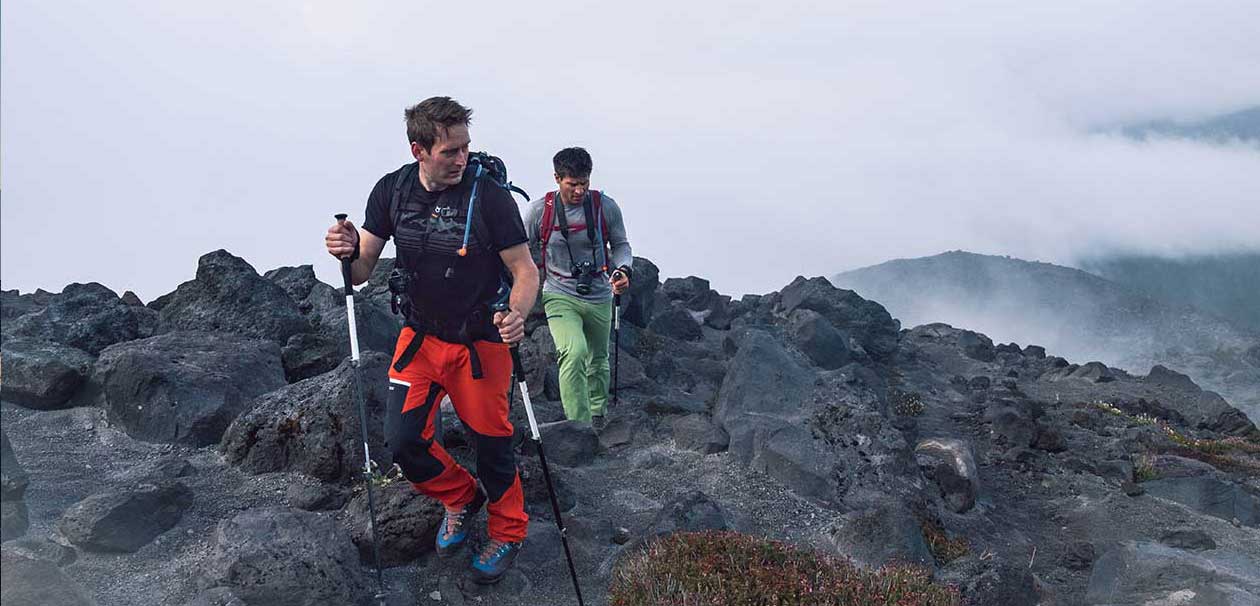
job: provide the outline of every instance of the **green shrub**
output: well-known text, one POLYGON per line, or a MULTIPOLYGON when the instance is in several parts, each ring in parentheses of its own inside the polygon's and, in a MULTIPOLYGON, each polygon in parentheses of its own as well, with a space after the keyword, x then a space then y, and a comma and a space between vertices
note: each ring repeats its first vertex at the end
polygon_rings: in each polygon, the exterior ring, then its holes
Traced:
POLYGON ((614 573, 609 595, 610 606, 797 606, 957 606, 960 602, 956 589, 934 585, 924 569, 892 564, 877 571, 861 570, 845 560, 779 542, 731 532, 705 532, 701 533, 677 533, 654 542, 643 550, 622 560, 614 573))

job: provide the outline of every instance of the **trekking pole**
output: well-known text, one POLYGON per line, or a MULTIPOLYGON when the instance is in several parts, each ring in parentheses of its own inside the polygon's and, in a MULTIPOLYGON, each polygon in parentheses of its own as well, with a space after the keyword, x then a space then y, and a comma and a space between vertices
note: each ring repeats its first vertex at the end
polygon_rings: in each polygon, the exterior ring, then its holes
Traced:
POLYGON ((535 416, 533 410, 525 377, 525 371, 520 355, 518 346, 514 345, 510 349, 512 358, 514 375, 520 387, 533 441, 539 456, 554 516, 559 532, 579 606, 584 606, 577 575, 567 540, 566 530, 561 515, 559 503, 552 482, 535 416))
MULTIPOLYGON (((374 598, 380 606, 384 606, 386 597, 380 563, 379 544, 377 532, 374 497, 372 487, 373 478, 368 440, 368 427, 362 385, 360 362, 360 353, 357 336, 352 275, 352 262, 349 257, 342 257, 341 263, 350 340, 354 387, 354 391, 362 433, 364 456, 363 476, 366 484, 369 508, 374 560, 377 584, 377 591, 374 598)), ((344 224, 347 214, 341 213, 334 216, 340 224, 344 224)))
POLYGON ((613 397, 612 406, 615 409, 618 405, 618 399, 619 383, 618 379, 619 361, 620 310, 621 294, 614 294, 614 323, 614 354, 613 371, 612 394, 613 397))

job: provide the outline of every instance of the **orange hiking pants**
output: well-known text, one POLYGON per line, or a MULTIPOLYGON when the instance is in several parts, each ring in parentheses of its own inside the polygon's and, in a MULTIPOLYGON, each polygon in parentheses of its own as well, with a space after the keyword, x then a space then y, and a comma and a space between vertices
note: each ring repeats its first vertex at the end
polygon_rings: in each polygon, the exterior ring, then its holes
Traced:
POLYGON ((511 443, 514 429, 508 418, 508 392, 512 378, 512 363, 508 344, 477 340, 473 345, 481 364, 481 378, 474 378, 469 346, 447 342, 428 334, 419 338, 411 327, 404 327, 400 334, 389 374, 390 388, 386 424, 386 445, 405 476, 417 491, 441 501, 447 507, 458 508, 472 501, 475 495, 476 482, 467 470, 457 464, 441 444, 434 441, 434 419, 444 395, 449 395, 458 416, 469 434, 476 451, 478 476, 488 495, 488 534, 492 539, 511 542, 524 541, 528 519, 524 506, 523 492, 511 443), (399 370, 399 361, 414 338, 423 339, 413 358, 399 370))

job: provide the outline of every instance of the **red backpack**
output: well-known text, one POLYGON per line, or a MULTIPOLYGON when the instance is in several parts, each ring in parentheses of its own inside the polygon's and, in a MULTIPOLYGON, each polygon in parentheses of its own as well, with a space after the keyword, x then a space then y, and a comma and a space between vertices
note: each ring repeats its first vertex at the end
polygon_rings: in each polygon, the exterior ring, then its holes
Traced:
MULTIPOLYGON (((594 242, 601 253, 603 260, 601 268, 603 272, 608 273, 607 251, 605 249, 608 243, 608 227, 605 222, 602 210, 602 193, 597 190, 591 190, 590 195, 583 203, 586 219, 585 227, 588 237, 594 242), (595 237, 597 232, 595 225, 598 225, 599 238, 595 237)), ((538 267, 545 272, 547 248, 552 232, 556 230, 555 201, 557 192, 553 191, 546 194, 544 202, 544 207, 540 223, 541 262, 538 267)))

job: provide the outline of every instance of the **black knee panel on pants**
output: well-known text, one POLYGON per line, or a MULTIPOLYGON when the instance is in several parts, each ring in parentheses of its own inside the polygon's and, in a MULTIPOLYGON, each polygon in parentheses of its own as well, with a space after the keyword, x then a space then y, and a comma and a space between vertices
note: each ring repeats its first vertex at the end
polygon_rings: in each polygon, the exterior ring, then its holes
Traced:
POLYGON ((418 483, 433 479, 442 473, 444 469, 442 463, 428 451, 433 441, 423 439, 422 434, 429 412, 435 404, 436 397, 441 390, 440 385, 432 384, 424 404, 404 413, 402 411, 410 388, 404 385, 391 383, 386 421, 386 445, 392 457, 392 461, 400 467, 404 475, 409 481, 418 483))
POLYGON ((505 494, 515 481, 517 470, 515 454, 512 448, 512 436, 497 437, 485 436, 468 429, 473 438, 477 454, 477 475, 484 487, 491 502, 496 502, 505 494))

